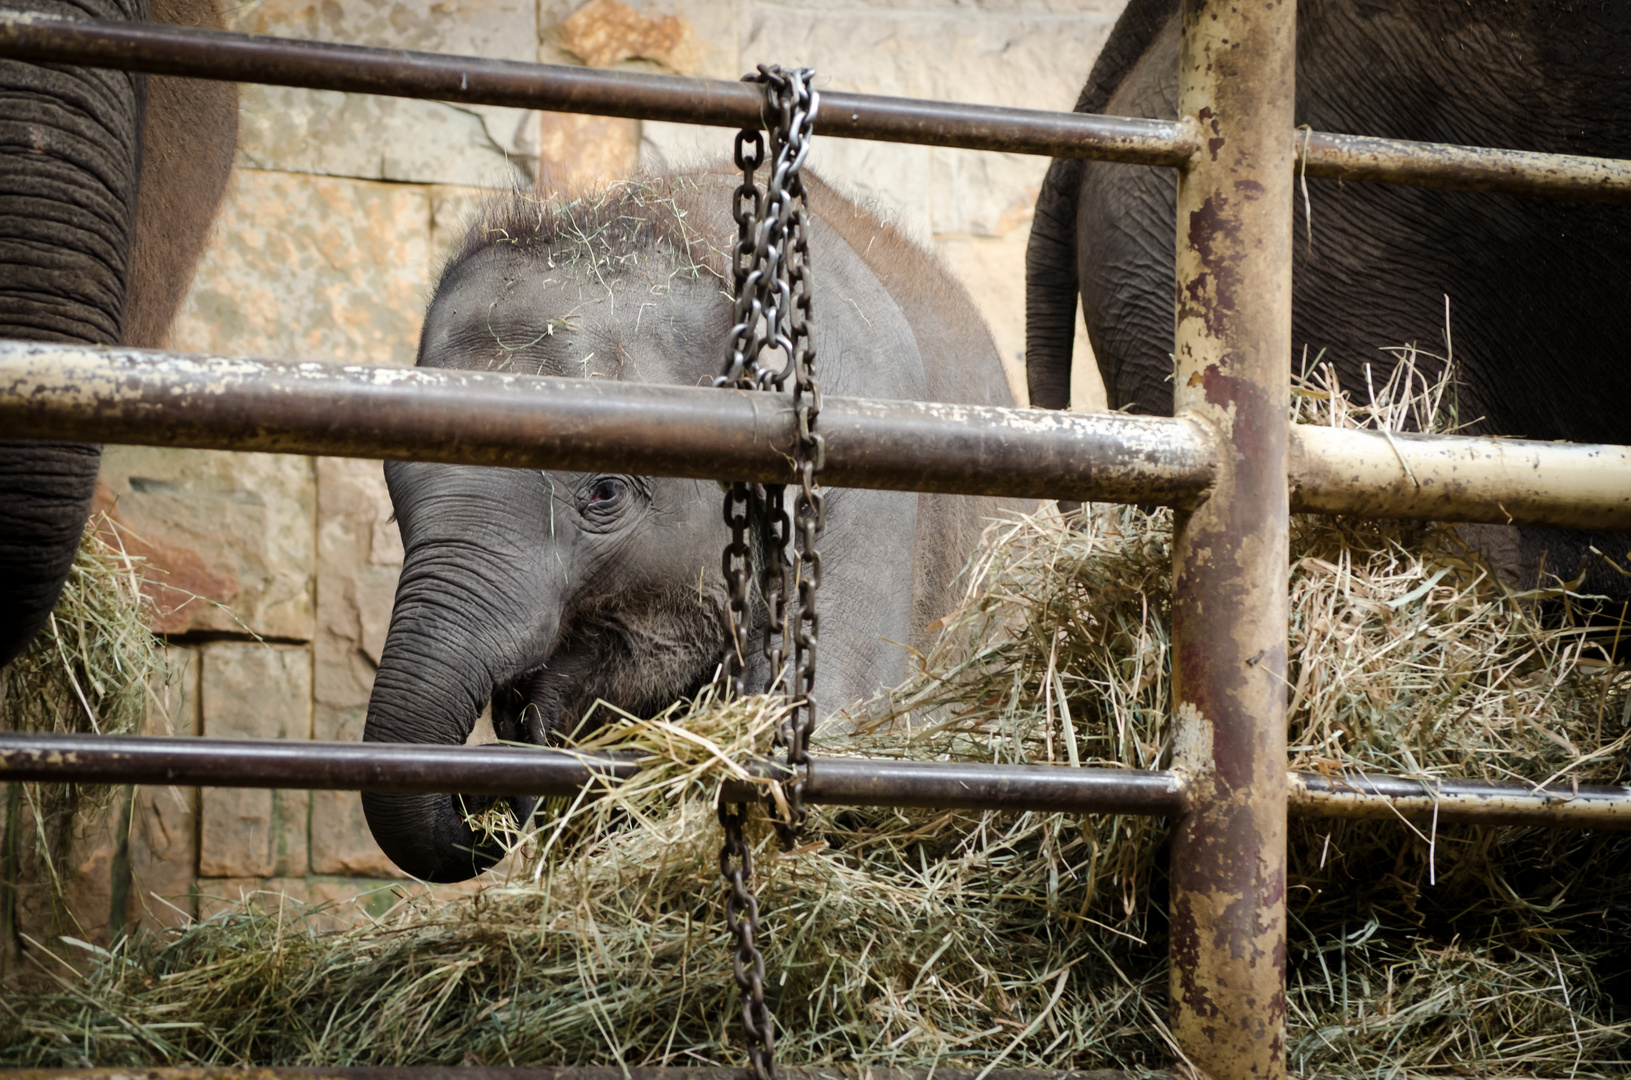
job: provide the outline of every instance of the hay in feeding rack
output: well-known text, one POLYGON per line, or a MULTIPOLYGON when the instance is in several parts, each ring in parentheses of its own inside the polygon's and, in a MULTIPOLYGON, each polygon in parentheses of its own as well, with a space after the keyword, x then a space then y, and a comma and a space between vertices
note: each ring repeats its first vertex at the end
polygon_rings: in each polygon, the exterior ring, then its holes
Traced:
MULTIPOLYGON (((638 750, 650 767, 613 791, 553 805, 507 881, 447 902, 413 897, 371 926, 319 933, 294 906, 237 909, 167 935, 124 940, 86 980, 64 975, 60 991, 0 1002, 0 1064, 207 1062, 683 1065, 738 1062, 742 1055, 722 907, 713 801, 731 763, 765 750, 780 713, 758 698, 640 720, 617 716, 586 745, 638 750)), ((1160 1068, 1177 1054, 1166 1031, 1164 822, 1143 818, 816 807, 804 849, 780 856, 763 826, 751 835, 781 1059, 800 1064, 1160 1068)), ((1626 922, 1631 845, 1621 834, 1455 826, 1423 831, 1397 822, 1298 822, 1291 828, 1288 1061, 1299 1075, 1601 1076, 1627 1071, 1626 922)), ((1447 528, 1303 518, 1292 534, 1292 768, 1622 783, 1631 679, 1594 630, 1538 619, 1536 604, 1567 592, 1516 594, 1447 528)), ((920 673, 868 710, 859 731, 823 735, 818 753, 1161 768, 1168 754, 1169 516, 1101 508, 1074 526, 1049 513, 995 526, 920 673)), ((1298 408, 1351 424, 1396 422, 1427 393, 1409 368, 1358 411, 1331 386, 1306 388, 1298 408)))
POLYGON ((109 734, 135 733, 146 718, 151 686, 163 682, 164 648, 151 631, 152 606, 142 592, 141 559, 126 552, 116 524, 104 514, 96 514, 85 528, 66 583, 47 625, 22 654, 0 671, 0 714, 7 730, 109 734))
MULTIPOLYGON (((648 770, 609 796, 552 807, 554 818, 536 837, 532 869, 452 904, 409 900, 373 927, 315 933, 294 908, 233 910, 167 937, 126 939, 87 981, 65 976, 61 991, 0 1001, 0 1063, 272 1061, 287 1063, 535 1062, 728 1063, 740 1055, 728 946, 723 927, 712 794, 723 771, 694 764, 765 751, 779 713, 762 698, 725 705, 706 703, 686 716, 683 736, 662 719, 613 725, 600 739, 654 753, 648 770)), ((781 1051, 787 1061, 985 1061, 1014 1041, 1016 1064, 1053 1042, 1056 1060, 1081 1053, 1076 1033, 1116 1018, 1100 1038, 1125 1056, 1165 1059, 1143 994, 1100 965, 1104 951, 1075 912, 1056 919, 1040 903, 1045 884, 1030 867, 1046 818, 981 821, 981 815, 821 810, 810 832, 832 845, 777 859, 767 829, 753 831, 772 993, 779 1006, 781 1051)))
MULTIPOLYGON (((166 690, 171 674, 162 643, 151 633, 152 606, 142 590, 142 560, 125 549, 118 524, 100 512, 85 527, 66 583, 46 626, 20 655, 0 671, 0 730, 118 735, 141 731, 152 699, 166 690)), ((107 809, 117 788, 103 785, 13 783, 6 786, 6 832, 0 850, 0 890, 8 899, 21 883, 40 882, 48 886, 49 902, 57 924, 71 924, 63 869, 75 840, 96 815, 107 809)))

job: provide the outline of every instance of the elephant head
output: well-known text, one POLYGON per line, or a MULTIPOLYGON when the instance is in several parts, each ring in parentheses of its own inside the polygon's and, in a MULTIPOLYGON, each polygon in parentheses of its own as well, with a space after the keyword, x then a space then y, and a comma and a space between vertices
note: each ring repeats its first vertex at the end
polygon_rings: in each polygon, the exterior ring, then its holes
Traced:
MULTIPOLYGON (((543 745, 570 733, 597 698, 634 713, 651 713, 699 690, 713 675, 725 642, 719 562, 725 539, 720 488, 715 482, 390 462, 385 473, 406 549, 404 568, 368 711, 365 740, 460 745, 488 703, 500 738, 543 745)), ((484 221, 446 271, 426 317, 419 364, 695 385, 721 354, 731 311, 715 274, 692 267, 684 246, 647 227, 620 239, 614 256, 577 247, 573 237, 619 226, 615 209, 569 208, 543 225, 519 202, 484 221)), ((462 881, 489 867, 502 852, 473 833, 464 816, 478 804, 458 797, 364 793, 364 810, 378 844, 401 868, 426 881, 462 881)), ((510 807, 525 821, 533 803, 516 797, 510 807)))
MULTIPOLYGON (((161 345, 189 280, 230 170, 237 124, 235 85, 0 60, 0 338, 79 344, 161 345)), ((0 666, 18 654, 45 623, 66 579, 90 508, 100 457, 99 446, 0 440, 0 666)), ((146 0, 28 0, 5 6, 65 16, 219 25, 213 0, 153 0, 151 12, 146 0)))
MULTIPOLYGON (((538 744, 569 732, 597 698, 635 714, 651 714, 695 692, 712 678, 724 649, 723 496, 714 481, 395 464, 386 469, 406 548, 405 566, 370 705, 365 739, 449 744, 463 742, 489 701, 499 736, 538 744)), ((709 385, 723 361, 732 312, 727 256, 738 232, 730 211, 740 174, 700 170, 633 182, 604 196, 551 209, 518 200, 488 215, 449 264, 427 314, 420 364, 695 387, 709 385)), ((807 173, 810 258, 819 314, 811 322, 823 394, 1006 405, 1010 397, 996 350, 969 297, 932 256, 807 173)), ((926 648, 925 629, 953 601, 958 573, 996 504, 994 500, 837 488, 826 494, 820 655, 813 694, 819 708, 836 711, 906 677, 905 643, 926 648)), ((400 867, 424 879, 459 880, 480 873, 501 854, 466 826, 468 802, 451 797, 367 794, 363 803, 377 842, 400 867)), ((748 685, 764 685, 770 663, 757 650, 745 659, 748 685)), ((524 819, 532 804, 517 798, 511 807, 524 819)))

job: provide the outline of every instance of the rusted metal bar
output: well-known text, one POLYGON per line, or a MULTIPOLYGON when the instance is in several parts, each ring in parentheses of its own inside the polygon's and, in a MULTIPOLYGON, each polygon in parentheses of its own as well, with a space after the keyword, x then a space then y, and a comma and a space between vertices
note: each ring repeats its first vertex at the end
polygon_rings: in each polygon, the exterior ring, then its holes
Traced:
MULTIPOLYGON (((433 793, 573 795, 597 777, 622 778, 638 770, 628 759, 512 745, 436 746, 372 743, 0 733, 0 780, 433 793)), ((1047 766, 822 758, 814 760, 804 798, 821 804, 1178 816, 1185 811, 1184 777, 1177 773, 1118 769, 1078 769, 1047 766)), ((764 787, 744 782, 728 785, 727 798, 758 799, 764 787)), ((766 760, 749 770, 765 777, 786 776, 785 766, 766 760)))
POLYGON ((1002 765, 968 762, 934 762, 823 757, 813 760, 804 795, 806 801, 834 805, 1011 810, 1067 811, 1074 813, 1108 813, 1176 817, 1187 811, 1186 777, 1177 772, 1103 768, 1078 768, 1044 765, 1002 765))
MULTIPOLYGON (((758 481, 785 479, 795 423, 784 398, 696 389, 429 369, 375 368, 0 341, 0 429, 10 437, 73 439, 166 446, 410 459, 513 467, 609 470, 758 481)), ((1217 458, 1208 429, 1183 419, 885 402, 833 397, 824 403, 828 474, 835 485, 1191 506, 1209 489, 1217 458)), ((1456 436, 1387 435, 1298 425, 1290 433, 1289 469, 1293 510, 1385 517, 1631 529, 1631 448, 1456 436)))
MULTIPOLYGON (((200 1067, 154 1068, 26 1069, 6 1072, 7 1080, 754 1080, 751 1070, 720 1067, 610 1067, 588 1066, 556 1067, 416 1066, 287 1067, 242 1066, 206 1066, 200 1067)), ((1017 1069, 980 1070, 937 1067, 933 1069, 860 1068, 839 1066, 808 1068, 778 1064, 778 1075, 793 1080, 1025 1080, 1135 1080, 1135 1075, 1109 1070, 1079 1071, 1052 1071, 1017 1069)), ((1173 1073, 1139 1071, 1137 1080, 1177 1080, 1173 1073)))
POLYGON ((1544 789, 1518 782, 1477 782, 1461 780, 1427 780, 1388 776, 1329 776, 1293 773, 1289 777, 1289 806, 1292 816, 1315 818, 1341 818, 1384 821, 1404 819, 1421 825, 1465 823, 1469 824, 1561 828, 1581 827, 1608 830, 1631 830, 1631 788, 1620 786, 1563 786, 1544 789))
POLYGON ((1297 164, 1308 176, 1361 182, 1405 184, 1464 191, 1618 203, 1631 202, 1631 161, 1453 145, 1319 132, 1299 132, 1294 139, 1297 164))
MULTIPOLYGON (((18 733, 0 733, 0 781, 68 782, 430 793, 572 795, 597 778, 622 779, 637 773, 639 764, 625 757, 506 745, 457 746, 18 733)), ((1149 770, 819 757, 812 764, 805 798, 823 805, 1121 814, 1178 818, 1191 809, 1190 779, 1185 770, 1149 770)), ((1631 831, 1631 786, 1577 786, 1538 790, 1531 784, 1289 773, 1291 815, 1298 817, 1453 823, 1631 831)), ((745 802, 764 796, 763 785, 727 780, 724 797, 745 802)), ((786 765, 767 760, 748 764, 748 772, 764 778, 788 777, 786 765)))
MULTIPOLYGON (((428 460, 452 463, 783 482, 789 480, 796 423, 788 396, 439 369, 372 368, 0 342, 0 428, 11 438, 79 439, 152 445, 428 460)), ((824 482, 839 486, 999 495, 1180 503, 1196 499, 1210 483, 1210 456, 1204 431, 1182 420, 834 398, 823 400, 824 482)))
POLYGON ((1173 830, 1170 946, 1172 1031, 1188 1060, 1211 1080, 1281 1080, 1284 1076, 1285 979, 1286 709, 1288 512, 1287 457, 1291 333, 1292 145, 1283 135, 1293 124, 1296 13, 1286 0, 1182 0, 1178 111, 1199 118, 1206 146, 1178 176, 1175 410, 1216 430, 1219 456, 1215 489, 1198 509, 1177 514, 1174 544, 1173 687, 1183 758, 1193 774, 1192 811, 1173 830))
MULTIPOLYGON (((231 81, 689 123, 737 129, 760 126, 761 91, 739 82, 624 72, 249 35, 154 24, 81 21, 3 11, 0 15, 0 57, 231 81)), ((821 135, 1051 156, 1062 155, 1138 164, 1175 166, 1187 159, 1197 145, 1191 127, 1176 122, 983 106, 825 91, 815 130, 821 135)))
POLYGON ((1539 442, 1530 440, 1398 434, 1297 425, 1291 430, 1288 468, 1293 510, 1356 516, 1549 525, 1586 529, 1623 529, 1631 527, 1631 447, 1539 442))
POLYGON ((328 790, 363 790, 406 793, 525 794, 547 796, 575 794, 598 776, 616 778, 634 775, 638 766, 614 758, 508 745, 450 746, 293 740, 241 740, 186 737, 78 735, 0 732, 0 780, 328 790))
MULTIPOLYGON (((0 12, 0 57, 274 85, 659 120, 735 128, 759 124, 759 95, 740 83, 255 36, 172 26, 67 20, 29 13, 0 12)), ((1181 168, 1201 144, 1200 135, 1186 122, 1004 108, 826 91, 815 131, 824 135, 1181 168)), ((1631 161, 1469 147, 1287 129, 1299 163, 1308 176, 1579 200, 1631 203, 1631 161)))

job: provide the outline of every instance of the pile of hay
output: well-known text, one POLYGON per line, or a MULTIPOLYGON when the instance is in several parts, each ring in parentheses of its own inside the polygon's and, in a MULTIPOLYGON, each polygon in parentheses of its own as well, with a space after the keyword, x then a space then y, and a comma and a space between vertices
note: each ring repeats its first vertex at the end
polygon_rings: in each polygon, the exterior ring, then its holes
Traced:
MULTIPOLYGON (((591 745, 638 750, 653 767, 614 791, 553 806, 506 881, 449 901, 409 898, 375 924, 322 933, 293 905, 239 908, 182 930, 125 940, 84 980, 64 974, 59 990, 0 1001, 0 1063, 6 1066, 215 1062, 302 1064, 736 1064, 743 1059, 718 872, 714 798, 734 764, 766 749, 779 717, 775 703, 753 699, 608 724, 591 745)), ((1166 1028, 1164 822, 1134 817, 815 808, 803 849, 781 856, 762 824, 754 835, 764 944, 782 1061, 799 1064, 1159 1069, 1178 1055, 1166 1028)), ((1631 839, 1620 834, 1301 820, 1291 828, 1288 1062, 1297 1075, 1603 1076, 1630 1067, 1631 839)), ((1624 783, 1631 678, 1601 631, 1538 618, 1541 601, 1568 601, 1567 590, 1515 594, 1446 527, 1306 518, 1296 521, 1292 545, 1291 766, 1301 769, 1624 783)), ((1169 750, 1169 515, 1108 507, 1071 524, 1051 512, 995 526, 920 673, 869 709, 859 730, 821 736, 818 753, 1162 768, 1169 750)), ((1305 391, 1299 410, 1352 424, 1394 422, 1424 394, 1410 371, 1355 411, 1329 386, 1305 391)))
POLYGON ((85 527, 65 586, 46 627, 21 655, 0 671, 0 712, 6 730, 114 734, 137 732, 146 718, 152 686, 164 683, 164 645, 151 633, 152 605, 143 592, 142 559, 126 551, 118 526, 100 512, 85 527))
MULTIPOLYGON (((65 586, 46 626, 23 653, 0 671, 0 730, 116 735, 140 732, 156 695, 163 695, 172 675, 162 642, 151 633, 152 604, 143 591, 142 559, 127 552, 118 525, 100 512, 86 525, 65 586)), ((65 928, 74 927, 66 870, 74 843, 113 800, 117 788, 96 785, 13 783, 4 785, 4 833, 0 837, 0 925, 15 930, 19 892, 44 888, 51 921, 65 928)))

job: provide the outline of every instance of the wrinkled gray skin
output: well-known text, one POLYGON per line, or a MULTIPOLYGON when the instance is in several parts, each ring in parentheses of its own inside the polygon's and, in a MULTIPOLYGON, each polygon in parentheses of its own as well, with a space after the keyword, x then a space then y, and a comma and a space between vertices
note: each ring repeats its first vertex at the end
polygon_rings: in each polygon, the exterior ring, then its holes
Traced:
MULTIPOLYGON (((1445 296, 1450 297, 1454 350, 1460 377, 1459 416, 1474 432, 1616 444, 1631 442, 1631 381, 1622 316, 1631 293, 1631 207, 1309 180, 1310 216, 1298 196, 1294 251, 1293 362, 1323 353, 1348 391, 1363 400, 1369 363, 1378 389, 1395 362, 1381 348, 1415 341, 1429 352, 1444 352, 1445 296)), ((1298 5, 1296 121, 1315 130, 1615 158, 1631 158, 1631 5, 1524 0, 1443 4, 1416 0, 1302 0, 1298 5)), ((1032 404, 1059 409, 1068 403, 1074 313, 1078 295, 1111 408, 1170 415, 1174 313, 1175 173, 1169 170, 1056 159, 1039 198, 1027 259, 1027 369, 1032 404)), ((1178 0, 1130 0, 1083 90, 1076 110, 1171 119, 1177 109, 1178 0)), ((1585 569, 1585 589, 1631 597, 1631 581, 1586 554, 1590 543, 1627 565, 1631 536, 1529 528, 1498 538, 1493 527, 1477 530, 1499 558, 1531 582, 1541 569, 1568 579, 1585 569)))
MULTIPOLYGON (((712 677, 723 649, 722 488, 713 481, 391 463, 385 469, 407 556, 368 712, 365 740, 462 744, 488 701, 499 737, 543 745, 571 732, 596 698, 647 716, 701 689, 712 677)), ((731 312, 720 257, 736 234, 727 214, 734 177, 703 172, 654 182, 634 196, 551 215, 523 203, 491 211, 445 271, 425 321, 419 364, 687 386, 707 385, 721 367, 731 312), (573 245, 573 233, 596 235, 589 254, 573 245)), ((1010 397, 994 346, 967 296, 932 259, 810 177, 817 373, 827 394, 1006 405, 1010 397)), ((904 677, 906 644, 951 604, 952 579, 976 540, 992 501, 859 490, 832 490, 827 496, 817 700, 829 712, 904 677)), ((367 793, 363 802, 374 838, 403 871, 432 882, 464 880, 488 868, 500 852, 477 842, 462 813, 477 799, 367 793)), ((754 653, 749 685, 763 684, 765 661, 754 653)), ((524 819, 532 803, 516 798, 511 804, 524 819)))
MULTIPOLYGON (((160 346, 187 286, 229 173, 236 132, 237 86, 0 60, 0 337, 62 343, 160 346)), ((62 589, 90 509, 101 452, 98 446, 0 440, 0 667, 18 655, 45 623, 62 589)), ((191 25, 219 26, 214 0, 152 0, 105 0, 0 2, 0 8, 112 20, 146 19, 191 25)))

